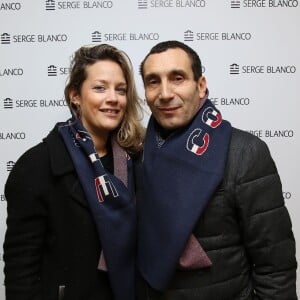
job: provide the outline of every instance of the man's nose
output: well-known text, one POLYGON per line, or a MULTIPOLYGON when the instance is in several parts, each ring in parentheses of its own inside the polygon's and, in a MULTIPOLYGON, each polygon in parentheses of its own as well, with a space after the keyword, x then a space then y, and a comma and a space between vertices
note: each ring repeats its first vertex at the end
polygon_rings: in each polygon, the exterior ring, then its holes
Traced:
POLYGON ((165 81, 166 82, 162 82, 160 92, 159 98, 162 100, 168 100, 172 98, 173 98, 174 95, 173 90, 169 82, 165 81))

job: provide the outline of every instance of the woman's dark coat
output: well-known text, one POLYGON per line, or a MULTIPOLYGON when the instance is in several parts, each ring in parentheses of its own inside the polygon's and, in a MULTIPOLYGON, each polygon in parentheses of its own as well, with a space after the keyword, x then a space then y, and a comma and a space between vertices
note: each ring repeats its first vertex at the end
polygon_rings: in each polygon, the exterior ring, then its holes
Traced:
POLYGON ((71 160, 63 142, 55 128, 42 142, 28 151, 18 160, 10 174, 5 187, 8 215, 4 248, 6 300, 113 300, 107 273, 98 271, 97 269, 101 248, 97 232, 86 200, 71 160))

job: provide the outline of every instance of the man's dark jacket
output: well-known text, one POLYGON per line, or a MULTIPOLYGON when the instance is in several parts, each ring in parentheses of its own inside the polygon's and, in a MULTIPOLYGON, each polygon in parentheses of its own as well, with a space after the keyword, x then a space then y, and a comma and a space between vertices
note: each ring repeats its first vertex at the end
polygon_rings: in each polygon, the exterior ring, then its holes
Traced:
MULTIPOLYGON (((284 203, 280 179, 266 144, 258 138, 246 132, 233 128, 232 137, 223 181, 208 204, 203 214, 199 218, 193 232, 212 262, 212 266, 208 268, 195 270, 177 270, 166 292, 162 293, 155 292, 140 276, 138 284, 138 300, 264 300, 296 300, 296 274, 295 243, 290 218, 284 203)), ((137 204, 143 200, 142 191, 140 191, 137 204)), ((143 188, 147 193, 147 186, 143 188)), ((141 214, 137 218, 144 218, 141 214)), ((141 180, 141 175, 136 177, 141 180)))

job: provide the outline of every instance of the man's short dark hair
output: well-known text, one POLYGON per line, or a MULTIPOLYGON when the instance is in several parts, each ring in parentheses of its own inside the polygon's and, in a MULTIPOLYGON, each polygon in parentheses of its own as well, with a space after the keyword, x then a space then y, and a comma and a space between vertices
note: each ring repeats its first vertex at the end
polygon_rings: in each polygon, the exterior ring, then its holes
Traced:
POLYGON ((178 48, 181 49, 186 52, 191 61, 191 65, 194 77, 194 80, 197 81, 202 75, 202 66, 200 58, 198 55, 192 48, 185 44, 179 41, 175 40, 169 40, 171 41, 167 41, 161 42, 152 47, 150 51, 146 56, 142 62, 140 66, 140 70, 139 70, 143 80, 144 82, 144 76, 143 72, 144 64, 148 57, 152 54, 164 52, 168 50, 169 49, 174 49, 178 48))

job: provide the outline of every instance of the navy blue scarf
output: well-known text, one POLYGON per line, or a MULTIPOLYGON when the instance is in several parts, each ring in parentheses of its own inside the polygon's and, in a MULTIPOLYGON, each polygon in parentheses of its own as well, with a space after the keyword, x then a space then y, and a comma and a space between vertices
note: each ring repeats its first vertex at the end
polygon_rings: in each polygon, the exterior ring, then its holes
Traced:
POLYGON ((74 117, 64 123, 59 124, 58 129, 70 154, 94 218, 101 243, 115 300, 133 300, 135 296, 134 286, 135 276, 134 270, 135 264, 136 234, 136 213, 133 193, 132 168, 131 161, 127 155, 123 156, 128 164, 128 189, 120 179, 106 171, 103 167, 100 159, 94 147, 93 141, 81 123, 79 119, 74 117))
POLYGON ((152 116, 149 122, 145 142, 143 168, 143 176, 145 192, 142 199, 138 201, 138 267, 143 276, 153 288, 162 291, 166 289, 178 265, 179 260, 190 238, 195 225, 213 194, 222 180, 224 171, 231 134, 231 126, 228 122, 223 120, 219 112, 210 101, 206 101, 192 121, 188 126, 172 133, 165 140, 161 138, 158 125, 152 116))

